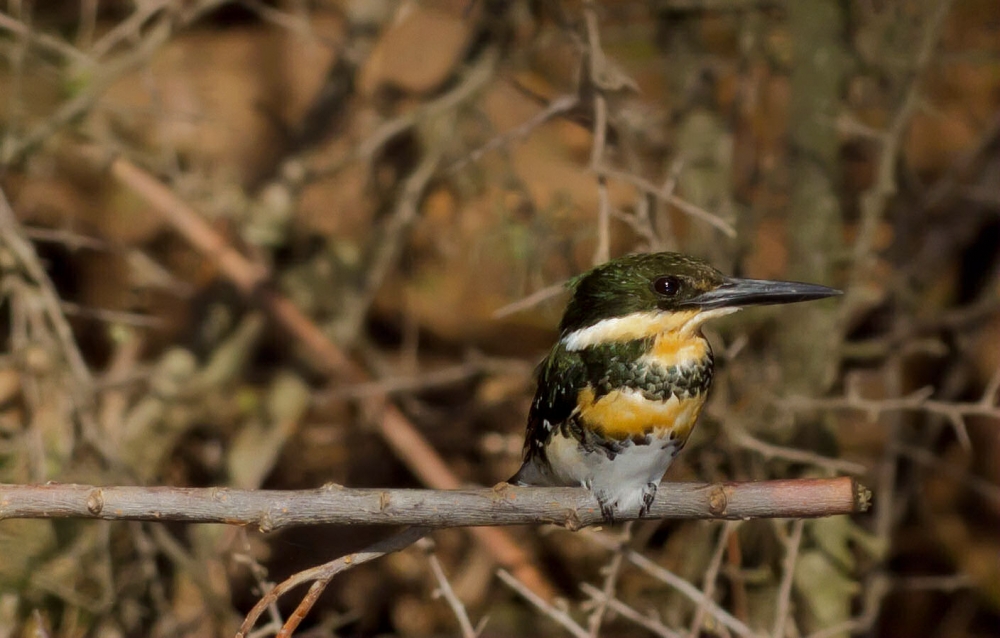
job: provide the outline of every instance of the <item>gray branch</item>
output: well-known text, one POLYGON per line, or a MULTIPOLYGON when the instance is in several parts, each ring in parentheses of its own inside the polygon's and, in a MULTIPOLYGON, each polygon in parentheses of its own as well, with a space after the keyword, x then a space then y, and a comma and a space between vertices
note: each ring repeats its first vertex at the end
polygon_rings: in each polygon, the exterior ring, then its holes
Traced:
MULTIPOLYGON (((355 489, 332 485, 310 490, 293 491, 163 487, 95 486, 64 484, 0 485, 0 518, 87 518, 111 520, 135 520, 252 525, 266 532, 289 526, 314 524, 367 525, 375 524, 435 527, 490 526, 549 523, 573 529, 604 522, 598 504, 589 492, 581 488, 522 488, 502 484, 492 488, 453 490, 397 489, 355 489)), ((815 517, 855 513, 868 509, 870 492, 851 478, 807 479, 736 483, 662 483, 647 519, 726 519, 815 517)))

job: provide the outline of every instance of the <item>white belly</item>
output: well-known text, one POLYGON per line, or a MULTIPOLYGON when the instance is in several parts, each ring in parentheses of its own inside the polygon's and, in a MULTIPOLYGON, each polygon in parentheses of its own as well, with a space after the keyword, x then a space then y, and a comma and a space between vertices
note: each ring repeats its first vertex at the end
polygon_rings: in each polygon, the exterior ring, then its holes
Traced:
POLYGON ((638 513, 650 484, 657 485, 679 450, 677 443, 666 436, 655 438, 649 444, 637 444, 629 440, 622 443, 622 448, 611 460, 601 448, 588 453, 577 440, 555 432, 547 447, 546 452, 552 473, 553 483, 561 485, 581 485, 593 491, 598 500, 611 506, 614 510, 624 513, 638 513))

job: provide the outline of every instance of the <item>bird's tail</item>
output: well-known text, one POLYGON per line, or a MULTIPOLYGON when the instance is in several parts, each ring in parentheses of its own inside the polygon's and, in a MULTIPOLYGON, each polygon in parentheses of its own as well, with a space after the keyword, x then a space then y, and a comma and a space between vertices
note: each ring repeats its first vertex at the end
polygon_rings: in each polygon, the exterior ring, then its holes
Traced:
POLYGON ((517 486, 542 486, 550 484, 546 476, 541 472, 536 464, 530 459, 525 461, 520 468, 512 477, 507 480, 507 483, 517 486))

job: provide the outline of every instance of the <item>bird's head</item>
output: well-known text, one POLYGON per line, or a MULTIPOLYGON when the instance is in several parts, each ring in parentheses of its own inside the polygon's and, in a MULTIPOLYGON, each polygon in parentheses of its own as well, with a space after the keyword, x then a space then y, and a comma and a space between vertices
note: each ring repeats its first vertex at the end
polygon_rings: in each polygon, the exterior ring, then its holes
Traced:
POLYGON ((600 265, 574 279, 570 284, 573 294, 560 325, 560 336, 571 350, 604 341, 617 341, 644 337, 663 332, 693 333, 708 319, 730 313, 750 305, 779 304, 819 299, 840 294, 839 290, 815 284, 727 277, 703 260, 671 252, 660 252, 625 256, 600 265))

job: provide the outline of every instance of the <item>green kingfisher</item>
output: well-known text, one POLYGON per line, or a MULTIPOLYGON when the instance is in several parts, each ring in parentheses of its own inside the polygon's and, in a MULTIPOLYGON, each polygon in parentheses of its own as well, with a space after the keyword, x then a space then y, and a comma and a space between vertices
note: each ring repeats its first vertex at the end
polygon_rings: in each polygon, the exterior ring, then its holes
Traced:
POLYGON ((596 267, 570 281, 572 295, 559 327, 559 339, 537 370, 537 390, 529 412, 522 467, 508 482, 520 486, 584 486, 594 494, 606 520, 613 521, 618 514, 648 514, 662 476, 687 440, 703 406, 712 381, 714 362, 710 345, 700 330, 706 321, 735 312, 745 306, 799 302, 842 294, 838 290, 814 284, 728 277, 704 261, 674 252, 628 255, 596 267))

